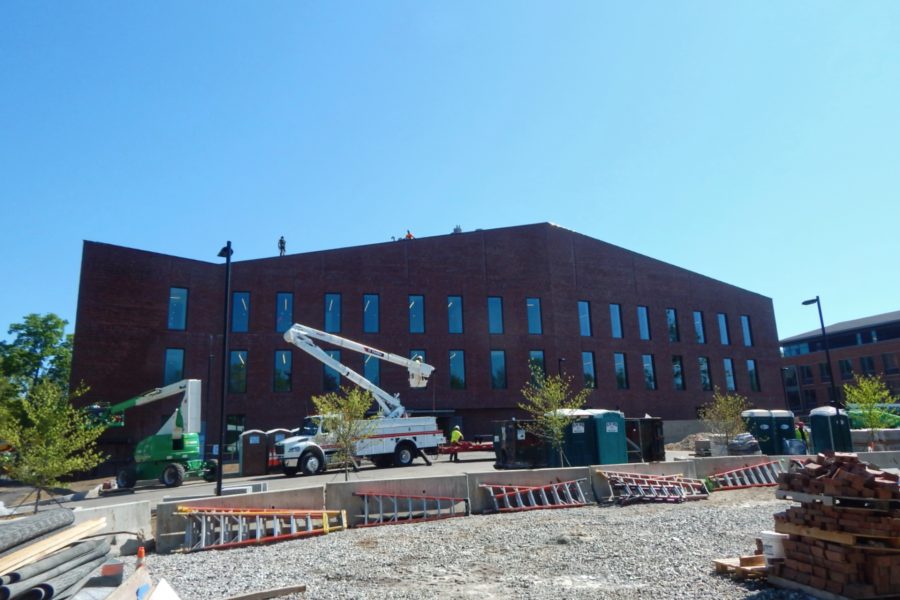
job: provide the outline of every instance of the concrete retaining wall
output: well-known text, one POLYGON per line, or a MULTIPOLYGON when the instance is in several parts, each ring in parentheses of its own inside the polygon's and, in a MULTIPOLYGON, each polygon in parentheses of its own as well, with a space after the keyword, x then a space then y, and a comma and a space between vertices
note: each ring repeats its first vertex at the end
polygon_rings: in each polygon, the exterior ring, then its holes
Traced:
MULTIPOLYGON (((328 483, 325 488, 326 510, 347 510, 348 525, 352 526, 362 522, 363 499, 355 494, 362 492, 392 495, 421 496, 438 496, 450 498, 469 498, 469 490, 467 482, 467 475, 463 475, 372 481, 361 481, 328 483)), ((456 510, 464 510, 461 503, 456 510)))
POLYGON ((528 486, 538 486, 579 479, 587 479, 587 484, 583 485, 582 489, 588 502, 596 502, 590 485, 591 471, 590 467, 575 467, 560 469, 545 469, 514 471, 502 471, 475 473, 468 474, 468 493, 470 500, 472 513, 478 514, 493 510, 493 505, 486 490, 478 487, 482 484, 498 484, 528 486))
POLYGON ((599 471, 634 473, 660 475, 672 475, 679 474, 691 478, 695 478, 693 461, 687 460, 683 461, 644 463, 628 463, 616 465, 602 465, 590 467, 592 492, 596 501, 608 500, 613 495, 607 479, 599 475, 599 471))
POLYGON ((144 541, 152 538, 150 501, 139 501, 138 502, 118 504, 93 508, 76 508, 73 512, 76 524, 100 517, 106 517, 106 525, 98 534, 117 532, 129 532, 114 534, 112 542, 112 553, 125 556, 136 554, 138 546, 144 541))
MULTIPOLYGON (((874 441, 876 451, 900 451, 900 429, 884 429, 880 430, 875 430, 874 441)), ((854 430, 851 430, 851 436, 853 447, 855 452, 866 452, 872 439, 872 434, 871 430, 865 429, 854 430)))

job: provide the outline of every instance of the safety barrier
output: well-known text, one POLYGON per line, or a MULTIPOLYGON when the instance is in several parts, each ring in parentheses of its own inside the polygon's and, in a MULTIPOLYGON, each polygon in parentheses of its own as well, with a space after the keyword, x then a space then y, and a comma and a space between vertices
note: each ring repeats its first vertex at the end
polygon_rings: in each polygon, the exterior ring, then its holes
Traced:
POLYGON ((426 521, 466 516, 471 513, 468 498, 459 498, 417 495, 404 495, 370 492, 358 492, 353 495, 363 498, 362 523, 354 527, 367 527, 383 525, 426 521), (456 509, 462 503, 461 511, 456 509))

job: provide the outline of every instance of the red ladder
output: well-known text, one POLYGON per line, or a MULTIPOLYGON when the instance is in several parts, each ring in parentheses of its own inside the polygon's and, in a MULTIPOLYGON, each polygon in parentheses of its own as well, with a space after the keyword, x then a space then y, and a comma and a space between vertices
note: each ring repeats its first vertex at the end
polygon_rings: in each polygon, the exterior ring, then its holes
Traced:
POLYGON ((681 502, 708 498, 709 494, 703 480, 687 478, 681 475, 655 475, 597 470, 598 475, 607 479, 611 490, 610 499, 622 505, 641 501, 650 502, 681 502))

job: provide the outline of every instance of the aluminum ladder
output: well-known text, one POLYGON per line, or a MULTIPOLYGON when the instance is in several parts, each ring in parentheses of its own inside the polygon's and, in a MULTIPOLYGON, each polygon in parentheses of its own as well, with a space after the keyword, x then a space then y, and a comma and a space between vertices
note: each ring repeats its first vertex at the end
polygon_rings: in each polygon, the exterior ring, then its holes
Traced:
POLYGON ((353 495, 363 498, 362 523, 353 527, 364 527, 424 521, 467 516, 470 514, 469 498, 462 498, 416 495, 404 495, 373 492, 358 492, 353 495))
POLYGON ((497 512, 508 512, 539 509, 564 508, 586 506, 586 501, 581 485, 587 478, 536 486, 521 486, 502 484, 480 484, 479 487, 486 490, 490 496, 493 510, 497 512))
POLYGON ((321 535, 347 528, 346 511, 340 510, 252 509, 233 509, 214 507, 201 507, 179 506, 175 513, 186 518, 184 550, 191 551, 210 549, 220 549, 321 535))
POLYGON ((597 473, 608 481, 611 493, 610 499, 620 504, 626 504, 640 501, 657 502, 672 502, 679 503, 688 500, 695 500, 708 498, 708 491, 702 480, 683 477, 682 475, 656 475, 598 470, 597 473))
POLYGON ((780 462, 776 460, 713 474, 710 478, 719 490, 736 489, 751 487, 757 487, 774 486, 778 484, 778 476, 785 472, 780 462))

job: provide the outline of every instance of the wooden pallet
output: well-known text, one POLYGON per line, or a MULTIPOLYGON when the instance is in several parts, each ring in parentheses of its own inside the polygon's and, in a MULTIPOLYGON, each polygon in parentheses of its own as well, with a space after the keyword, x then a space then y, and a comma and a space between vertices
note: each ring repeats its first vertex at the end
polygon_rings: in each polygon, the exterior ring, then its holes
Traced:
POLYGON ((744 556, 736 558, 729 558, 714 560, 716 573, 723 574, 729 574, 736 579, 742 580, 747 579, 765 579, 767 571, 764 555, 756 555, 744 556))

